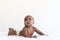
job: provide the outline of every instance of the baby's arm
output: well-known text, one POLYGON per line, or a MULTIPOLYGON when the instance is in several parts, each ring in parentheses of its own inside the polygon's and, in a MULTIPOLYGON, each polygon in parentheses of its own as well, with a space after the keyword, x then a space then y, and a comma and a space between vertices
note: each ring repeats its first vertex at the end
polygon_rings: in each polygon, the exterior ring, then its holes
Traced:
POLYGON ((22 36, 22 29, 19 33, 19 36, 22 36))
POLYGON ((38 28, 33 27, 35 32, 39 34, 40 35, 46 35, 37 29, 38 28))
POLYGON ((19 32, 19 36, 26 36, 24 37, 28 36, 27 31, 28 30, 24 27, 22 31, 19 32))

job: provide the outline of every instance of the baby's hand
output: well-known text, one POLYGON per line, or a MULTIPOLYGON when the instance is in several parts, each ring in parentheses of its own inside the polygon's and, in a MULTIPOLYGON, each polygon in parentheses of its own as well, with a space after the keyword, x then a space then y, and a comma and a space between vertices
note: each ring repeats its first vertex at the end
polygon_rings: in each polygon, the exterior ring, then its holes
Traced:
POLYGON ((32 36, 32 38, 37 38, 37 36, 32 36))
POLYGON ((49 36, 45 34, 43 35, 40 36, 49 36))

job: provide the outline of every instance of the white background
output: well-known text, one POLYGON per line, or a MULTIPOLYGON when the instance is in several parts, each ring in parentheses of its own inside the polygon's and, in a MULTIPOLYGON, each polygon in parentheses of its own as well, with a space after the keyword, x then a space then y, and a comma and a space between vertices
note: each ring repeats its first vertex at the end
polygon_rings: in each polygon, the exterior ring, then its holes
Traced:
POLYGON ((11 27, 18 31, 22 29, 24 26, 24 17, 27 15, 32 15, 34 17, 35 21, 34 26, 36 27, 43 32, 48 35, 51 36, 50 40, 59 40, 60 34, 59 29, 60 31, 60 1, 58 0, 0 0, 0 32, 7 32, 9 27, 11 27))

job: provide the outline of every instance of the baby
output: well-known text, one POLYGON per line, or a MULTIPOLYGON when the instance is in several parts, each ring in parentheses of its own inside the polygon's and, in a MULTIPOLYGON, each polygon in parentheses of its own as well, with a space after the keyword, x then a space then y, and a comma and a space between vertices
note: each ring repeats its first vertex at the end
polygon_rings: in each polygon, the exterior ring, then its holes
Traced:
POLYGON ((14 28, 9 28, 8 36, 13 35, 17 35, 16 30, 12 29, 14 28))
POLYGON ((30 37, 35 37, 37 36, 32 36, 34 32, 38 33, 40 35, 46 35, 40 31, 35 27, 33 26, 34 22, 34 18, 32 16, 28 15, 24 18, 24 25, 25 25, 23 29, 23 31, 22 29, 19 33, 19 36, 30 37))

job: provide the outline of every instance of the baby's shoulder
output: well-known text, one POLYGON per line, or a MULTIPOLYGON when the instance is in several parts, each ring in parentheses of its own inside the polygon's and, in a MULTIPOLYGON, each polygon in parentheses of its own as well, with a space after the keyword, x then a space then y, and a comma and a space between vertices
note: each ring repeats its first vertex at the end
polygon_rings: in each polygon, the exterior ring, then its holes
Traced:
POLYGON ((35 29, 37 28, 33 26, 33 29, 35 29))
POLYGON ((28 28, 24 27, 23 30, 28 28))

